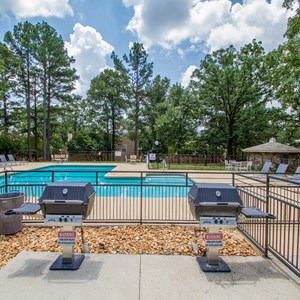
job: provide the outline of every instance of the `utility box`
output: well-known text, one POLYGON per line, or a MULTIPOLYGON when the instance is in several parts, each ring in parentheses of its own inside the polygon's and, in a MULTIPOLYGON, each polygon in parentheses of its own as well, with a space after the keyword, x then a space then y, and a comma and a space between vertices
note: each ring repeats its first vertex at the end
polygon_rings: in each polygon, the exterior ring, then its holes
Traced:
POLYGON ((5 215, 5 211, 20 207, 24 202, 24 193, 18 192, 11 192, 9 193, 0 194, 0 234, 6 235, 13 234, 14 234, 18 232, 22 229, 22 215, 5 215))

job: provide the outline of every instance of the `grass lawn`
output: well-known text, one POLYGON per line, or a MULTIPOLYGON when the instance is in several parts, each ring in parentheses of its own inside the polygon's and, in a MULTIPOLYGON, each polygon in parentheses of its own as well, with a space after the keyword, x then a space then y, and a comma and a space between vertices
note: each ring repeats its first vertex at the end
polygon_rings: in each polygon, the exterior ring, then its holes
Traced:
MULTIPOLYGON (((203 171, 207 170, 224 171, 224 166, 219 164, 206 164, 208 165, 200 164, 167 164, 167 169, 170 170, 203 170, 203 171)), ((160 163, 150 163, 149 167, 150 169, 159 170, 164 170, 164 165, 160 163)))

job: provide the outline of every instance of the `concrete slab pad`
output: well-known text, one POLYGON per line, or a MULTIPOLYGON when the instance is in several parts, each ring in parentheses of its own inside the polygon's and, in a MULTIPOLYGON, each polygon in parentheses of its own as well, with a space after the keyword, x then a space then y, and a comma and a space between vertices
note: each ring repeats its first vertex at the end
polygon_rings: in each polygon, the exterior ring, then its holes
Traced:
POLYGON ((36 300, 59 299, 113 299, 139 299, 139 282, 140 256, 120 255, 85 254, 85 259, 79 269, 75 271, 50 271, 49 267, 60 253, 51 253, 21 252, 10 262, 5 267, 0 270, 0 287, 1 299, 9 300, 24 299, 36 300))
POLYGON ((49 267, 60 253, 41 253, 24 251, 19 254, 4 267, 0 271, 0 291, 1 299, 10 300, 20 299, 25 300, 82 299, 121 300, 170 300, 194 300, 205 299, 214 300, 218 299, 267 300, 298 300, 300 293, 300 279, 283 266, 274 264, 274 260, 267 260, 261 257, 223 257, 231 269, 231 273, 203 273, 194 257, 183 256, 135 255, 85 254, 85 259, 79 269, 75 271, 50 271, 49 267))
POLYGON ((141 295, 140 299, 146 300, 161 299, 170 299, 174 300, 185 299, 193 300, 206 299, 214 300, 239 299, 263 300, 284 299, 293 300, 299 299, 300 291, 300 280, 287 276, 271 262, 261 257, 223 257, 231 269, 231 273, 204 273, 200 268, 195 257, 185 256, 144 256, 141 257, 141 295))

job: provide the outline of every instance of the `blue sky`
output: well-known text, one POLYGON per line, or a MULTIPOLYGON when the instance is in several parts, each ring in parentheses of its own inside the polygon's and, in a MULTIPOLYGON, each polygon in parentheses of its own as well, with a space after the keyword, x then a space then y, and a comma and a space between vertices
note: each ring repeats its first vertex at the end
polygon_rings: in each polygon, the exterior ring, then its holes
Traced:
POLYGON ((34 23, 44 20, 50 24, 63 38, 69 53, 76 59, 75 67, 80 75, 76 90, 79 94, 84 95, 89 86, 90 80, 106 67, 113 67, 110 57, 112 49, 121 57, 128 52, 131 44, 136 41, 144 43, 149 55, 149 60, 154 62, 154 75, 158 74, 170 78, 172 83, 179 82, 186 85, 192 72, 207 53, 232 44, 238 48, 249 42, 254 38, 262 41, 265 48, 268 52, 284 41, 283 36, 286 29, 287 17, 286 10, 282 8, 282 0, 250 0, 246 1, 212 0, 208 1, 204 0, 29 0, 0 0, 0 37, 2 41, 5 31, 11 31, 18 22, 27 20, 34 23))

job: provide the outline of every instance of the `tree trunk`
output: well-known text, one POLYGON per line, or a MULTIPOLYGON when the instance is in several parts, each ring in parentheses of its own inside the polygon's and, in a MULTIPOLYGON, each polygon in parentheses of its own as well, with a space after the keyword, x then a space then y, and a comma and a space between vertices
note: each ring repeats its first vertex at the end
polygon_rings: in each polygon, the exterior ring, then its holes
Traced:
POLYGON ((137 155, 138 155, 138 138, 139 120, 139 97, 137 92, 136 91, 135 100, 135 122, 134 139, 134 154, 137 155))
POLYGON ((47 92, 46 77, 46 73, 44 73, 44 75, 43 82, 44 80, 43 89, 43 160, 46 161, 47 159, 47 148, 46 144, 47 136, 47 92))
POLYGON ((26 102, 27 120, 27 129, 28 147, 28 161, 31 162, 32 160, 32 153, 31 134, 31 114, 30 92, 30 67, 29 63, 30 59, 29 56, 29 52, 27 55, 27 79, 26 98, 26 102))
POLYGON ((227 144, 227 153, 228 159, 235 159, 234 144, 234 135, 234 122, 232 121, 231 120, 228 124, 228 132, 229 134, 227 144))
POLYGON ((113 155, 114 157, 115 145, 115 109, 113 105, 112 108, 112 145, 111 150, 113 151, 113 155))
POLYGON ((34 130, 33 128, 34 134, 34 157, 35 161, 37 160, 37 156, 38 142, 38 132, 37 127, 38 129, 37 114, 37 93, 36 86, 35 84, 34 97, 34 130))
POLYGON ((46 152, 46 157, 49 162, 51 159, 50 147, 51 141, 51 100, 49 88, 50 86, 50 81, 48 84, 47 102, 47 135, 46 152))
POLYGON ((8 131, 8 114, 7 109, 8 111, 7 104, 7 98, 6 94, 4 94, 3 103, 3 111, 4 127, 4 131, 7 135, 8 131))

